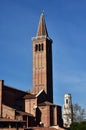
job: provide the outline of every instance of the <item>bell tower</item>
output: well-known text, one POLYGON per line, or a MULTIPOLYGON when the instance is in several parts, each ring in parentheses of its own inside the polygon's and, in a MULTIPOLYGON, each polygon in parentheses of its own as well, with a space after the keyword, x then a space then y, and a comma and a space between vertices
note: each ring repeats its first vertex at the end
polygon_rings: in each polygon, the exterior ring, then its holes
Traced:
POLYGON ((70 127, 71 123, 72 125, 73 119, 73 112, 72 103, 72 99, 71 94, 65 94, 64 97, 64 104, 63 117, 64 127, 70 127))
POLYGON ((44 18, 44 14, 42 13, 40 17, 40 19, 37 32, 36 37, 33 37, 32 41, 33 39, 33 93, 36 94, 40 92, 42 90, 44 90, 46 93, 48 97, 48 101, 53 102, 53 88, 52 73, 52 40, 49 38, 46 26, 45 20, 44 18))

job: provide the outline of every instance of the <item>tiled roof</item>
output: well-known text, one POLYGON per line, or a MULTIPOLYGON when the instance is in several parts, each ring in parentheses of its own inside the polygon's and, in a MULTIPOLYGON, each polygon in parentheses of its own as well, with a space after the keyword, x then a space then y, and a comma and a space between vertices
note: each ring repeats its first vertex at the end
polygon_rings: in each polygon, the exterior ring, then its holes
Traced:
POLYGON ((50 102, 46 101, 37 105, 40 106, 56 106, 56 105, 50 102))
POLYGON ((9 88, 7 89, 12 89, 18 91, 25 93, 28 93, 24 91, 11 86, 4 85, 4 87, 9 88))
POLYGON ((17 113, 23 116, 26 115, 24 116, 29 116, 34 117, 32 114, 25 112, 17 110, 16 111, 17 113))
MULTIPOLYGON (((57 130, 56 128, 43 127, 31 127, 30 129, 35 130, 57 130)), ((26 128, 25 130, 30 130, 28 129, 30 128, 26 128)), ((61 130, 59 128, 58 130, 61 130)))
MULTIPOLYGON (((16 119, 12 120, 14 119, 4 118, 0 118, 0 122, 20 122, 19 120, 14 120, 16 119)), ((25 122, 26 121, 21 121, 21 122, 25 122)))
POLYGON ((36 95, 29 93, 27 94, 22 98, 27 99, 32 99, 36 98, 36 95))

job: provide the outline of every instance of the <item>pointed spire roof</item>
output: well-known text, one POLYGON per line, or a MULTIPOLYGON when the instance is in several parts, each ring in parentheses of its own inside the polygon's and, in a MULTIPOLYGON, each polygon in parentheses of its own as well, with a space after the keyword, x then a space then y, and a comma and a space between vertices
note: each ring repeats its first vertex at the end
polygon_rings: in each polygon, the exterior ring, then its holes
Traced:
POLYGON ((40 17, 39 25, 38 26, 38 30, 36 36, 44 36, 48 37, 48 34, 45 21, 44 16, 44 14, 43 11, 40 17))

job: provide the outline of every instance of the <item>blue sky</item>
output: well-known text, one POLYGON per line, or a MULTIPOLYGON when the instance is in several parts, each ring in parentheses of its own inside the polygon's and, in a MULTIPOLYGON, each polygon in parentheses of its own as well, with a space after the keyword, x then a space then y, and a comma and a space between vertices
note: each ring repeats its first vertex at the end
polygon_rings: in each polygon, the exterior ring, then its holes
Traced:
POLYGON ((0 79, 4 80, 6 85, 12 86, 26 91, 30 89, 31 91, 32 87, 32 37, 36 36, 37 29, 39 21, 39 20, 42 10, 44 10, 45 19, 49 35, 53 40, 53 77, 54 99, 54 103, 58 104, 63 106, 64 98, 64 94, 67 93, 71 93, 72 95, 72 101, 73 103, 77 103, 83 107, 86 108, 86 100, 85 102, 86 96, 86 58, 85 60, 86 54, 86 0, 49 0, 36 0, 38 1, 32 0, 0 0, 0 79))

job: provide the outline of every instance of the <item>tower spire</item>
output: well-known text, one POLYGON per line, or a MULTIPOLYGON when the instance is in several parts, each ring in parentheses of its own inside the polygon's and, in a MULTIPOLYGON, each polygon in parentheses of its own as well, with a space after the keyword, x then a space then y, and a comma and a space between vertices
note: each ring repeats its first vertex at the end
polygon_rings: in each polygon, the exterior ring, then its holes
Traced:
POLYGON ((37 32, 36 36, 38 37, 39 36, 44 36, 48 37, 48 34, 45 21, 44 16, 44 10, 41 14, 39 23, 37 32))

